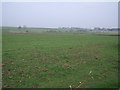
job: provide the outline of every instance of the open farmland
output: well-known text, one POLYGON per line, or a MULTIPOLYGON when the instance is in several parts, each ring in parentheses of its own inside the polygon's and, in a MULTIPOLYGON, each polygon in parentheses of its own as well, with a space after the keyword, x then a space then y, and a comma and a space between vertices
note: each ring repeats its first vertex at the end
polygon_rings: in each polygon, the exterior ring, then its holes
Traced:
POLYGON ((8 28, 3 30, 2 53, 2 60, 3 68, 2 66, 3 78, 3 87, 6 88, 69 88, 70 84, 71 85, 73 89, 80 85, 79 81, 80 82, 82 83, 80 87, 81 88, 113 88, 118 87, 118 36, 113 35, 100 35, 88 33, 87 32, 83 33, 48 33, 50 32, 45 33, 41 33, 43 29, 27 29, 30 31, 27 33, 15 33, 18 32, 15 28, 8 28))

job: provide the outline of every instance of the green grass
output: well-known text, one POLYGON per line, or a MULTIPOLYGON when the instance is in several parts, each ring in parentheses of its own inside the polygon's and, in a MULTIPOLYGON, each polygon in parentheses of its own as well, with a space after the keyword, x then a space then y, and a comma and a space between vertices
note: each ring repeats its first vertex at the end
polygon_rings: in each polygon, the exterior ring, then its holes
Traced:
POLYGON ((69 84, 70 85, 74 88, 78 86, 80 82, 84 81, 85 78, 88 77, 88 80, 80 87, 83 88, 116 88, 118 84, 118 51, 118 37, 116 36, 110 36, 82 34, 64 33, 57 33, 59 34, 51 33, 41 33, 37 34, 33 33, 21 34, 7 33, 3 33, 3 41, 2 60, 3 58, 2 63, 6 65, 3 66, 3 87, 8 88, 6 87, 17 88, 69 88, 69 84), (90 70, 92 71, 91 76, 95 79, 93 79, 87 74, 91 71, 90 70))

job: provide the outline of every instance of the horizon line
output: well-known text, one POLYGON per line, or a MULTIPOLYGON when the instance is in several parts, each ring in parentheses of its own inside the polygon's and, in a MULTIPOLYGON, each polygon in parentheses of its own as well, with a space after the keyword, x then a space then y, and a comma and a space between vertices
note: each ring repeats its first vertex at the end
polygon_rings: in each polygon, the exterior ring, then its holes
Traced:
MULTIPOLYGON (((104 28, 109 29, 116 28, 120 28, 118 27, 96 27, 98 26, 89 28, 81 27, 72 27, 74 26, 70 27, 32 27, 26 26, 26 28, 83 28, 87 29, 96 28, 104 28)), ((20 26, 23 28, 24 27, 20 25, 18 26, 0 26, 1 27, 16 27, 16 28, 20 26)))

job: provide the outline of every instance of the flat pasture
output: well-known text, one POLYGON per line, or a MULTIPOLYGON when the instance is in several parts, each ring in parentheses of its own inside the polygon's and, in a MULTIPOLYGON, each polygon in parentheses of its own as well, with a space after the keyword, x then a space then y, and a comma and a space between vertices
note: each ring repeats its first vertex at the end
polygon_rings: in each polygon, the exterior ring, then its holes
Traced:
MULTIPOLYGON (((11 33, 4 30, 3 33, 2 38, 2 71, 3 79, 2 77, 3 88, 68 88, 71 86, 72 88, 76 88, 80 85, 79 89, 80 88, 117 88, 118 86, 118 36, 107 35, 103 35, 79 33, 28 33, 11 33)), ((9 29, 13 29, 15 28, 11 28, 9 29)))

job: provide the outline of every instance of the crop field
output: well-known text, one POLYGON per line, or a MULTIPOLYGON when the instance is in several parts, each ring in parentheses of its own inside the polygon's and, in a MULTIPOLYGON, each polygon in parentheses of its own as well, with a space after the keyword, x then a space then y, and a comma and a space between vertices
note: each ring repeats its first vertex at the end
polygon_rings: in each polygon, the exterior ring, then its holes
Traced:
MULTIPOLYGON (((103 35, 79 33, 37 33, 11 33, 6 30, 7 31, 4 30, 2 36, 3 40, 2 41, 2 81, 2 87, 5 88, 71 88, 117 88, 118 86, 118 36, 113 35, 103 35)), ((40 29, 36 29, 36 31, 39 30, 40 29)), ((13 29, 15 28, 10 28, 13 29)))

